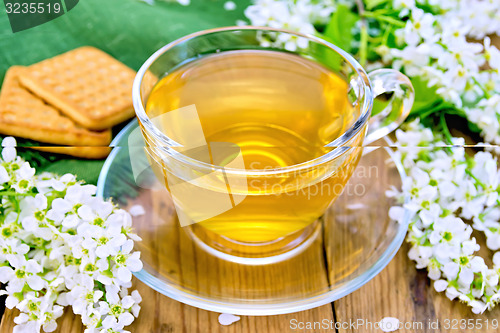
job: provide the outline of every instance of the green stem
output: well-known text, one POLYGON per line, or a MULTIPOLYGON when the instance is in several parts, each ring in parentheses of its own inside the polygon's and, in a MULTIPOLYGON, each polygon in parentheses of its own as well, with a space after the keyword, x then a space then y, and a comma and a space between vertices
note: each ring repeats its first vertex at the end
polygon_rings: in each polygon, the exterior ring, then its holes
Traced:
POLYGON ((489 99, 491 96, 488 91, 484 88, 482 84, 481 85, 475 77, 472 77, 473 80, 476 84, 481 90, 484 94, 487 99, 489 99))
MULTIPOLYGON (((452 145, 453 143, 452 137, 453 139, 453 137, 450 132, 446 122, 445 115, 443 112, 440 117, 440 123, 444 134, 446 139, 448 142, 448 144, 452 145)), ((452 151, 451 147, 446 147, 446 149, 451 155, 452 151)))
POLYGON ((470 177, 475 180, 474 181, 484 189, 486 188, 485 184, 478 179, 470 170, 466 169, 466 174, 470 176, 470 177))
POLYGON ((389 44, 388 43, 388 39, 392 29, 390 25, 387 25, 385 28, 382 39, 382 43, 385 45, 389 44))
POLYGON ((443 112, 440 117, 440 124, 445 135, 445 137, 450 145, 453 144, 453 137, 450 132, 446 122, 445 115, 443 112))
POLYGON ((368 31, 367 27, 364 23, 361 28, 360 43, 359 54, 360 62, 361 66, 365 66, 367 61, 368 38, 368 31))
POLYGON ((360 37, 359 58, 361 66, 365 66, 367 61, 368 38, 368 29, 366 20, 364 18, 365 12, 366 14, 364 4, 362 0, 356 0, 356 3, 358 10, 359 15, 361 19, 360 20, 361 26, 360 37))
POLYGON ((365 12, 361 15, 364 17, 367 17, 375 19, 375 20, 385 22, 398 27, 405 27, 405 23, 392 17, 384 15, 380 15, 376 13, 372 12, 365 12))
MULTIPOLYGON (((364 2, 366 2, 367 9, 371 10, 371 9, 388 2, 388 0, 369 0, 364 2)), ((376 12, 386 12, 389 10, 383 8, 381 9, 376 10, 376 12)))
POLYGON ((13 191, 0 191, 0 196, 33 196, 36 194, 32 193, 20 193, 13 191))
POLYGON ((438 111, 442 111, 444 114, 448 109, 443 109, 442 103, 441 103, 437 105, 429 109, 430 108, 425 108, 413 110, 412 111, 411 115, 413 116, 417 116, 421 118, 424 118, 438 111))

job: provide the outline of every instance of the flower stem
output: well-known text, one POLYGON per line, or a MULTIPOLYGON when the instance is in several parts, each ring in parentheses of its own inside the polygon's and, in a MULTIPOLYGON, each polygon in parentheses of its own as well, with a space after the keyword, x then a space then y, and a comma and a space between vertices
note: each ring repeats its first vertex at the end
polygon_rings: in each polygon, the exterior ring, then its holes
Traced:
POLYGON ((368 38, 368 29, 366 21, 364 17, 365 17, 365 8, 362 0, 356 0, 357 5, 360 18, 361 27, 360 30, 360 40, 359 55, 359 59, 361 66, 365 66, 367 61, 368 38))
POLYGON ((488 99, 492 96, 491 95, 483 86, 483 85, 478 82, 477 78, 473 77, 472 78, 474 82, 481 90, 486 98, 488 99))
POLYGON ((34 193, 19 193, 15 191, 0 191, 0 196, 34 196, 34 193))
POLYGON ((453 137, 450 132, 446 122, 445 115, 444 113, 441 113, 440 120, 440 124, 441 126, 446 139, 450 145, 453 144, 453 137))
POLYGON ((385 22, 398 27, 405 27, 405 23, 394 18, 389 16, 383 15, 378 14, 373 12, 364 12, 363 15, 365 17, 369 17, 375 19, 375 20, 385 22))
POLYGON ((476 183, 477 184, 483 188, 483 189, 486 188, 486 185, 475 176, 470 170, 466 169, 465 171, 467 175, 469 175, 476 183))

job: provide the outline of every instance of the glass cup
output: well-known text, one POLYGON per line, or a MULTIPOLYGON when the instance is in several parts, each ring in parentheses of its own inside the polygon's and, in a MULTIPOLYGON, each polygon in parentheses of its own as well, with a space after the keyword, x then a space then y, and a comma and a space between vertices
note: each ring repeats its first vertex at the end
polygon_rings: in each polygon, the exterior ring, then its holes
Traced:
MULTIPOLYGON (((368 74, 354 58, 333 44, 314 36, 284 30, 245 26, 221 28, 198 32, 179 39, 163 47, 150 57, 139 70, 133 86, 133 102, 145 144, 145 152, 160 183, 168 189, 174 203, 180 224, 201 247, 217 256, 240 263, 261 264, 283 260, 303 250, 319 233, 321 216, 341 193, 357 165, 365 146, 390 133, 405 120, 413 104, 414 94, 410 80, 400 72, 390 69, 379 69, 368 74), (342 109, 342 131, 321 147, 323 153, 296 164, 259 168, 246 159, 249 149, 232 142, 213 142, 205 122, 208 104, 219 97, 202 92, 168 102, 167 110, 160 104, 153 113, 147 99, 155 93, 154 83, 192 63, 203 65, 200 61, 214 55, 231 55, 243 51, 266 51, 284 58, 292 56, 320 66, 340 79, 338 89, 347 106, 342 109), (374 98, 382 94, 385 106, 372 115, 374 98)), ((266 123, 262 131, 293 127, 301 118, 294 119, 294 113, 282 109, 269 125, 269 113, 256 111, 250 113, 240 110, 241 91, 236 86, 223 92, 225 98, 233 98, 237 104, 229 110, 215 108, 217 124, 229 128, 248 121, 266 123)), ((304 140, 305 149, 300 144, 285 146, 259 147, 259 154, 268 156, 272 150, 290 156, 301 150, 312 150, 304 140)), ((307 89, 289 87, 283 81, 285 87, 283 98, 293 101, 296 97, 307 98, 307 89)), ((321 122, 314 119, 308 121, 311 133, 325 132, 321 122)), ((245 85, 245 91, 256 91, 263 87, 245 85)), ((201 87, 210 88, 210 82, 201 87)))

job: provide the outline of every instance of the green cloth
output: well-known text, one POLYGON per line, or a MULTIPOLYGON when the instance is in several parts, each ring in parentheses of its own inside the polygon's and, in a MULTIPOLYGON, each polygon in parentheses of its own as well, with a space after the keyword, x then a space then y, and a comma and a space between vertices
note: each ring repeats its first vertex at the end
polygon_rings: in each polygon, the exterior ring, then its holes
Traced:
MULTIPOLYGON (((169 42, 192 32, 222 26, 234 25, 238 19, 244 19, 243 10, 249 5, 249 0, 236 0, 237 9, 233 11, 226 11, 222 8, 226 0, 193 0, 189 6, 183 6, 176 3, 159 1, 153 6, 137 0, 81 0, 76 7, 64 15, 52 21, 24 31, 12 33, 5 10, 0 11, 0 76, 2 80, 6 71, 11 65, 29 65, 81 46, 88 45, 94 46, 108 53, 137 71, 142 63, 155 51, 169 42)), ((61 155, 44 154, 20 149, 21 155, 30 161, 41 171, 49 171, 61 174, 74 173, 81 179, 95 184, 104 161, 95 161, 79 159, 69 159, 61 155)), ((19 143, 29 145, 29 141, 19 139, 19 143)), ((115 134, 120 127, 113 129, 115 134)))

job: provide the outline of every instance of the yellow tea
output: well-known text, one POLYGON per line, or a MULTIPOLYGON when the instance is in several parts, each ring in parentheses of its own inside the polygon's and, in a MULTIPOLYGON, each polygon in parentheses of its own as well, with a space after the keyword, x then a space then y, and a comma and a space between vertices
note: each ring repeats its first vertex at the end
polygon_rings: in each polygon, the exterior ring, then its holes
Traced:
MULTIPOLYGON (((249 50, 241 50, 214 54, 189 62, 168 74, 157 83, 147 99, 146 112, 151 119, 186 106, 195 105, 206 142, 230 142, 239 147, 247 172, 245 186, 230 189, 233 201, 237 202, 233 208, 195 224, 234 241, 249 243, 269 242, 299 231, 315 221, 341 192, 357 163, 362 148, 354 147, 359 151, 346 153, 332 162, 311 166, 304 164, 334 150, 326 145, 337 138, 351 125, 357 115, 347 97, 348 83, 333 72, 314 62, 298 56, 281 52, 249 50), (285 172, 275 172, 279 169, 297 165, 301 167, 285 172)), ((173 120, 159 126, 166 133, 174 131, 183 125, 173 120)), ((219 192, 227 192, 227 188, 198 183, 198 186, 205 187, 215 195, 219 192)), ((165 177, 180 177, 170 169, 157 158, 157 162, 164 170, 165 177)), ((351 142, 351 146, 359 146, 361 142, 351 142)))

